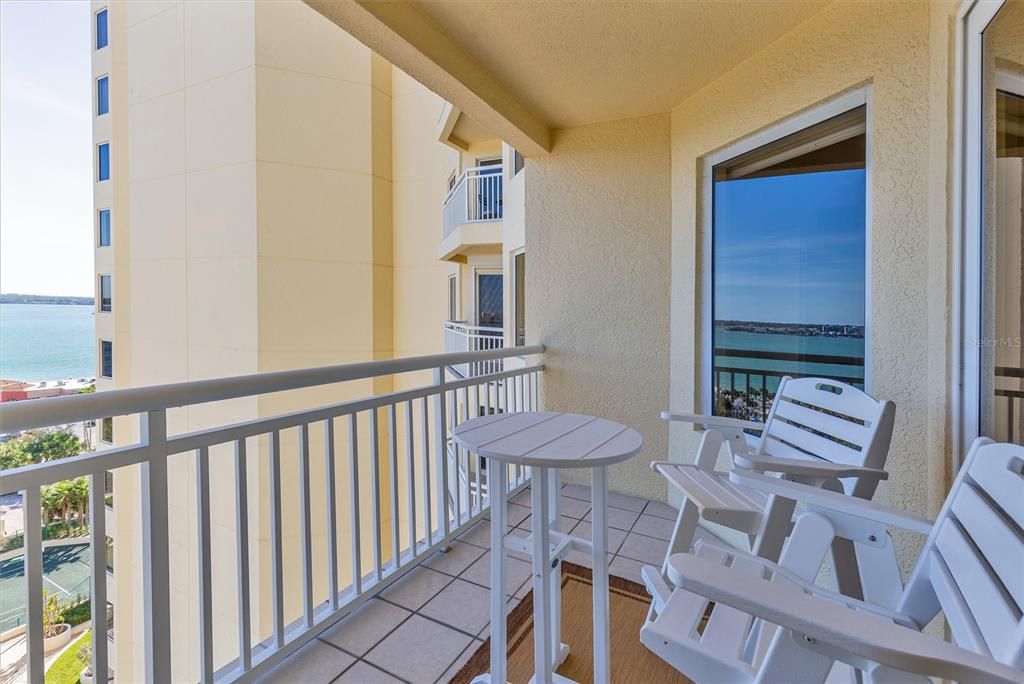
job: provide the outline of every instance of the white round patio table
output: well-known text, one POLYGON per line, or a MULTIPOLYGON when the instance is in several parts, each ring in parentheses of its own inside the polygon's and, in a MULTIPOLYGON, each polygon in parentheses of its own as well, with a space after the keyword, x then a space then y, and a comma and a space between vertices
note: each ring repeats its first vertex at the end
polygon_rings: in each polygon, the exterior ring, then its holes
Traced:
POLYGON ((535 673, 530 682, 545 684, 572 681, 554 672, 568 654, 568 648, 560 639, 561 581, 561 561, 571 549, 593 554, 594 683, 605 684, 610 681, 610 654, 607 540, 607 467, 640 453, 643 440, 637 431, 607 419, 571 413, 527 412, 488 415, 464 422, 453 430, 453 440, 460 446, 488 460, 488 492, 491 497, 491 566, 490 673, 475 678, 474 683, 507 683, 505 572, 505 548, 511 548, 532 555, 535 673), (588 468, 592 470, 592 540, 573 537, 558 531, 559 468, 588 468), (532 534, 530 539, 504 538, 507 516, 506 507, 507 469, 496 464, 531 467, 532 534))

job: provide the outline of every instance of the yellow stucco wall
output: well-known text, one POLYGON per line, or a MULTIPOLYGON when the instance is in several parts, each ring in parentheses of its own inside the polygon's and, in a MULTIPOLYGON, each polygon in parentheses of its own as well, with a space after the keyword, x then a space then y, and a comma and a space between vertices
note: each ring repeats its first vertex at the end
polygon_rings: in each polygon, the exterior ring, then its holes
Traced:
MULTIPOLYGON (((699 409, 701 304, 702 250, 701 162, 704 155, 854 87, 869 87, 871 168, 869 175, 871 368, 872 394, 897 402, 897 420, 889 461, 890 481, 881 485, 877 500, 919 514, 934 513, 944 496, 948 453, 946 430, 950 387, 948 369, 950 248, 946 217, 946 173, 950 29, 954 4, 846 2, 833 4, 676 107, 672 113, 672 323, 671 404, 677 410, 699 409)), ((691 459, 697 436, 690 428, 673 425, 669 448, 674 459, 691 459)))
POLYGON ((544 408, 592 414, 620 421, 641 431, 645 441, 644 455, 611 469, 610 488, 656 499, 665 497, 664 481, 647 467, 648 460, 665 458, 668 432, 658 416, 668 403, 670 244, 670 116, 665 114, 557 131, 551 155, 530 160, 525 187, 525 223, 527 254, 527 342, 547 344, 542 386, 544 408))

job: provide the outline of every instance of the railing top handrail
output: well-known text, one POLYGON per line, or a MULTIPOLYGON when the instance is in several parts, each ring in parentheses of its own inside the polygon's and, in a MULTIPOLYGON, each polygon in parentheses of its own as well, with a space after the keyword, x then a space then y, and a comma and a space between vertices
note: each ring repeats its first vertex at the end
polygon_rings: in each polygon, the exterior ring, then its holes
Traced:
POLYGON ((858 366, 864 366, 864 357, 844 356, 835 355, 753 350, 726 348, 714 348, 714 355, 721 356, 803 362, 858 366))
POLYGON ((452 187, 446 195, 443 204, 447 204, 452 197, 466 181, 471 176, 479 176, 483 175, 490 176, 499 176, 503 175, 503 165, 490 165, 488 166, 481 166, 469 168, 460 173, 452 187), (484 170, 490 170, 490 173, 483 173, 484 170))
POLYGON ((4 403, 0 411, 0 431, 5 433, 79 422, 113 416, 138 414, 144 412, 213 402, 376 377, 437 368, 463 363, 537 354, 544 352, 544 346, 540 344, 475 351, 445 353, 412 357, 263 373, 99 392, 94 394, 75 395, 4 403))
POLYGON ((503 328, 499 327, 473 325, 457 321, 445 321, 444 325, 446 328, 454 330, 463 329, 476 332, 503 333, 503 328))

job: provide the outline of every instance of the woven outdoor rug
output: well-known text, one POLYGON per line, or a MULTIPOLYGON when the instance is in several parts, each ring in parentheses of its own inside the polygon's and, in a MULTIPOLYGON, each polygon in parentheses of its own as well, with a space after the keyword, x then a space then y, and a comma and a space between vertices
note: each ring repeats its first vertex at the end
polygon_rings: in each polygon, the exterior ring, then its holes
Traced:
MULTIPOLYGON (((651 599, 643 585, 613 575, 610 579, 611 645, 611 680, 616 683, 624 682, 669 684, 690 682, 640 643, 639 633, 646 616, 651 599)), ((570 654, 556 672, 580 683, 593 682, 592 574, 590 569, 572 563, 562 562, 562 640, 570 646, 570 654)), ((508 616, 508 665, 509 681, 515 684, 528 682, 534 672, 532 590, 508 616)), ((490 645, 489 638, 470 658, 465 665, 451 680, 451 684, 468 684, 472 678, 489 670, 490 645)))

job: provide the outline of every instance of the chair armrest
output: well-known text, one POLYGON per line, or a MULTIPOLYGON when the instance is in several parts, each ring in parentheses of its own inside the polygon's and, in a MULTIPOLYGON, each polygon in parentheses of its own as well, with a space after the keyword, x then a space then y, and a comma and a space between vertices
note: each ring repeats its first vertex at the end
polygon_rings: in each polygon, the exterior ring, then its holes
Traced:
POLYGON ((825 461, 792 459, 754 454, 743 454, 734 456, 734 464, 739 467, 746 468, 759 472, 777 472, 794 476, 830 478, 862 477, 877 480, 887 480, 889 475, 885 470, 867 467, 842 464, 825 461))
POLYGON ((745 468, 733 468, 729 474, 730 481, 766 493, 797 501, 816 508, 832 510, 838 513, 916 532, 925 535, 930 534, 933 524, 931 520, 887 507, 862 499, 803 484, 767 476, 745 468))
POLYGON ((731 428, 739 430, 761 430, 765 427, 763 423, 722 416, 714 416, 666 411, 661 411, 661 418, 667 421, 687 422, 713 428, 731 428))
POLYGON ((1022 672, 989 658, 937 639, 871 614, 857 611, 839 603, 809 595, 797 587, 778 582, 752 581, 751 575, 687 554, 673 556, 672 562, 680 574, 682 588, 791 630, 805 638, 807 646, 858 667, 874 662, 899 670, 962 681, 1019 684, 1022 672))

